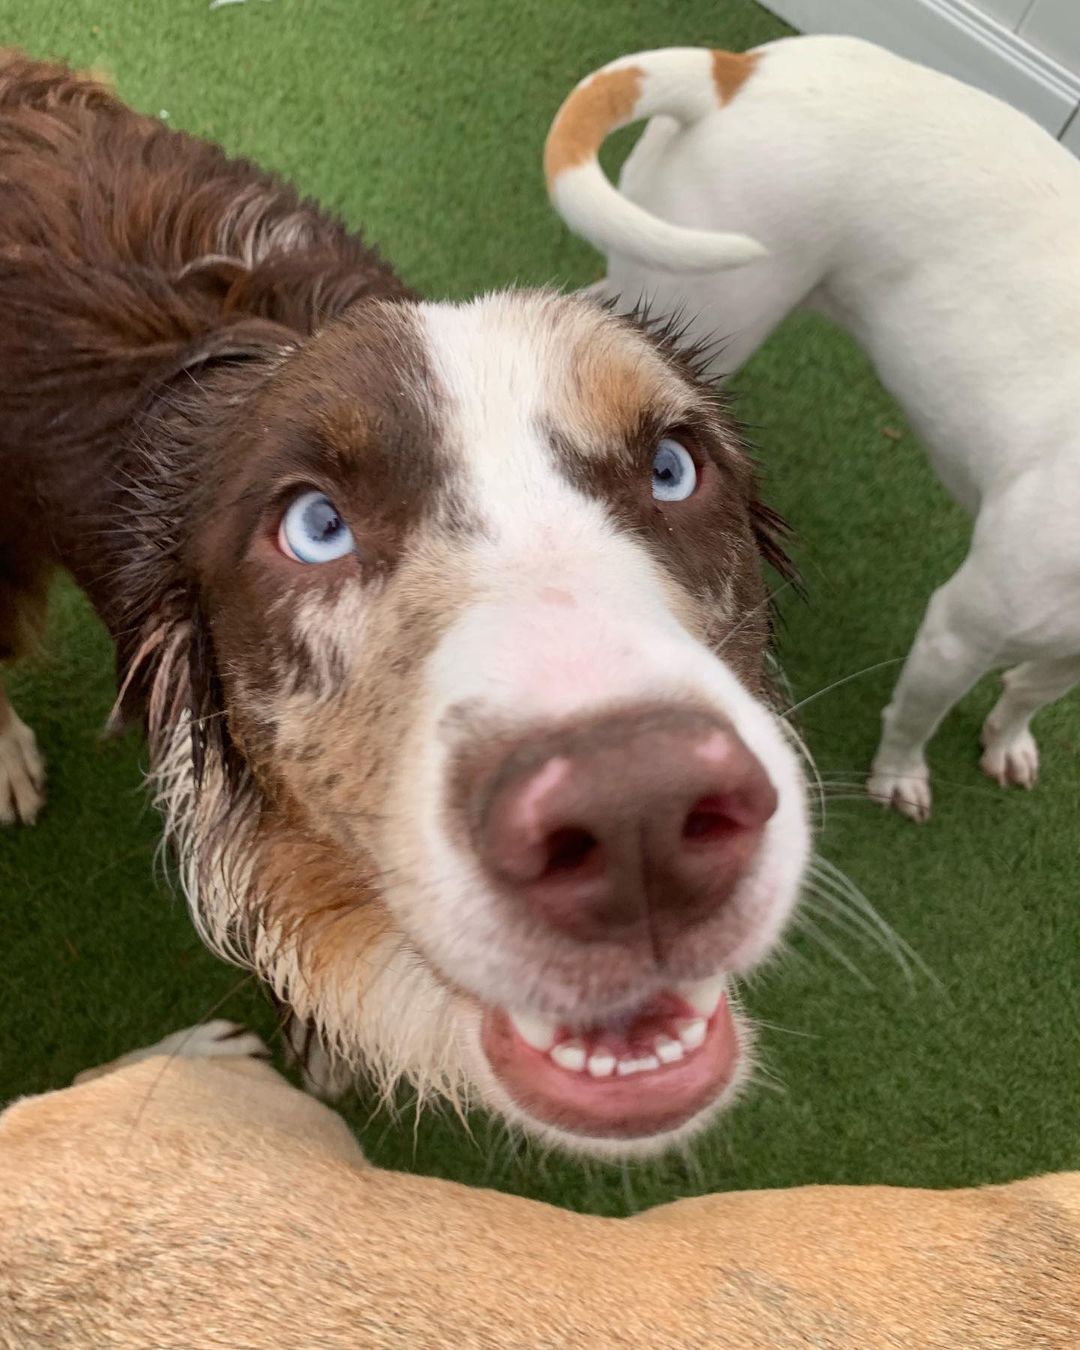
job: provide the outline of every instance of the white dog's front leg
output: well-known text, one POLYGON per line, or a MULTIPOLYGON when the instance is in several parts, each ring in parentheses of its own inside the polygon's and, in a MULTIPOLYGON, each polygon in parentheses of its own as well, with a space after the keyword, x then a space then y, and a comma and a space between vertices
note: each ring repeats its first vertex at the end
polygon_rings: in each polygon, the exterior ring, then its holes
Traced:
POLYGON ((919 823, 929 818, 932 796, 924 749, 946 714, 995 663, 996 644, 987 636, 988 625, 983 622, 984 607, 978 603, 980 591, 966 565, 933 595, 893 694, 882 715, 883 733, 873 764, 867 790, 874 799, 919 823))
POLYGON ((1004 689, 1000 699, 985 721, 982 732, 983 755, 980 763, 984 772, 1003 786, 1013 784, 1029 788, 1037 782, 1039 765, 1038 748, 1029 728, 1030 720, 1039 709, 1061 697, 1080 681, 1080 655, 1024 663, 1007 672, 1003 678, 1004 689))

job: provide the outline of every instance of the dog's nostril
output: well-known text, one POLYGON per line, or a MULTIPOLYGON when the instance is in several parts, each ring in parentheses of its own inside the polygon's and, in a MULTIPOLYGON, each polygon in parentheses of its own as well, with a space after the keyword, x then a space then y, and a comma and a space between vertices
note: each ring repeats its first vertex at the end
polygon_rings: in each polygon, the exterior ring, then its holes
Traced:
POLYGON ((685 841, 709 843, 725 839, 741 828, 740 823, 734 818, 728 805, 721 797, 707 796, 702 798, 691 808, 683 824, 682 837, 685 841))
POLYGON ((537 920, 580 942, 613 941, 648 949, 653 957, 723 908, 734 895, 779 800, 761 762, 722 720, 672 709, 617 714, 525 741, 474 781, 472 832, 478 860, 512 905, 526 907, 537 920))
POLYGON ((582 828, 566 827, 554 831, 546 841, 547 855, 544 877, 559 873, 579 872, 587 867, 591 870, 596 870, 600 864, 601 847, 596 837, 582 828))

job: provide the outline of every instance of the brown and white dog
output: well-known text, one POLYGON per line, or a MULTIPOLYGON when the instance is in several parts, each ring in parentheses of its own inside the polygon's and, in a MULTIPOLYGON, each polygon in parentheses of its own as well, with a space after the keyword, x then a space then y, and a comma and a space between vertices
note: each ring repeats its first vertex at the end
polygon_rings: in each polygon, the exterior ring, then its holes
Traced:
MULTIPOLYGON (((496 294, 464 305, 420 303, 362 240, 275 178, 131 111, 96 83, 10 53, 0 70, 0 648, 14 655, 39 617, 49 573, 64 566, 85 589, 117 641, 121 716, 146 716, 153 776, 195 921, 210 947, 260 974, 342 1067, 487 1106, 554 1139, 591 1151, 656 1147, 700 1127, 733 1095, 748 1053, 726 984, 773 948, 795 901, 809 845, 802 777, 785 728, 772 709, 765 666, 769 629, 761 556, 781 563, 776 520, 762 505, 734 424, 670 334, 553 293, 496 294)), ((30 734, 5 702, 0 747, 0 809, 31 822, 40 804, 42 767, 30 734)))
POLYGON ((896 1349, 1072 1350, 1080 1341, 1080 1173, 1064 1173, 989 1187, 946 1191, 880 1186, 816 1186, 710 1195, 669 1203, 626 1220, 576 1214, 513 1196, 372 1168, 337 1115, 249 1056, 259 1045, 229 1026, 208 1026, 175 1035, 72 1088, 20 1101, 0 1116, 0 1346, 3 1350, 198 1346, 202 1350, 277 1350, 281 1346, 529 1347, 647 1347, 666 1350, 896 1349))

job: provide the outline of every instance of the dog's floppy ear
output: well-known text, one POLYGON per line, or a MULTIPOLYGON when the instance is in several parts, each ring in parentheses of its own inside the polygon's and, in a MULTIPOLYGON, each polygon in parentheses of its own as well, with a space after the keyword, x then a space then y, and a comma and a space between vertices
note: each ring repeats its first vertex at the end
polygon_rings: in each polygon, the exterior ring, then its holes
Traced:
POLYGON ((177 352, 174 361, 161 371, 160 385, 166 385, 186 375, 193 380, 210 367, 235 363, 274 361, 299 345, 298 333, 271 320, 246 317, 230 325, 206 334, 177 352))
POLYGON ((271 321, 248 318, 205 336, 175 354, 162 370, 163 378, 137 428, 126 471, 119 477, 112 507, 117 522, 110 531, 115 605, 105 617, 116 641, 119 692, 106 729, 114 732, 135 721, 145 721, 152 750, 160 747, 182 718, 190 721, 192 758, 196 781, 201 779, 208 756, 215 756, 232 778, 242 771, 242 762, 229 737, 214 644, 187 556, 193 503, 225 414, 254 391, 298 344, 297 334, 271 321))

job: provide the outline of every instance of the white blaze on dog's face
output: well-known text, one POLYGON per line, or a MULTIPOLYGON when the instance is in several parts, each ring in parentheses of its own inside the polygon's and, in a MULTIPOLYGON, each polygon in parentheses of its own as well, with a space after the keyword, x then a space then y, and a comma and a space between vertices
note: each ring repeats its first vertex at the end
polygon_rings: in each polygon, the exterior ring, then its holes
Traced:
POLYGON ((732 424, 676 354, 635 325, 573 298, 510 293, 462 305, 360 306, 286 361, 267 386, 255 424, 240 428, 216 492, 247 514, 242 525, 227 511, 197 540, 195 557, 232 735, 257 784, 258 824, 215 831, 211 803, 182 823, 202 930, 253 963, 343 1058, 362 1061, 385 1082, 405 1075, 425 1089, 472 1095, 506 1116, 589 1152, 652 1147, 700 1125, 730 1096, 747 1049, 727 996, 727 976, 748 969, 772 948, 795 900, 809 842, 798 763, 766 698, 767 617, 760 554, 769 526, 732 424))

